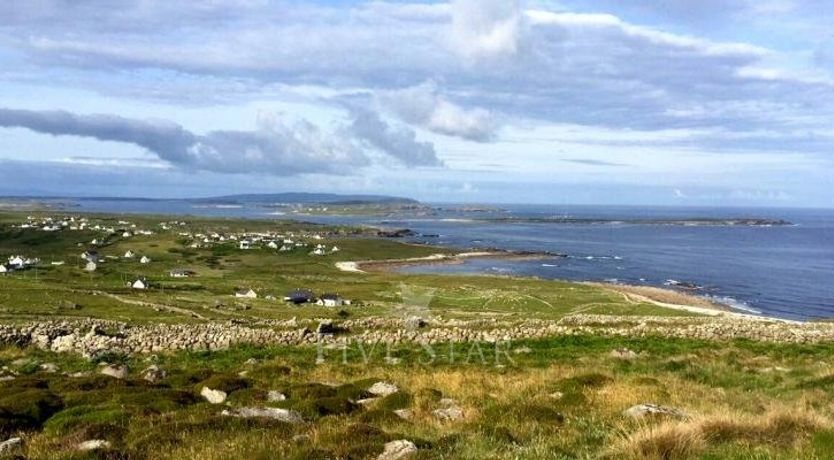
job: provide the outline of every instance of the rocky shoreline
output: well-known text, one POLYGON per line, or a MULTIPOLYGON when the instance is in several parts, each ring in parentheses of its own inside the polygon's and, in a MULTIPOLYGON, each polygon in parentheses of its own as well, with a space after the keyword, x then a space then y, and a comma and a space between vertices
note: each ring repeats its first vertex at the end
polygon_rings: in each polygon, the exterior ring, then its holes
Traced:
POLYGON ((221 350, 237 344, 313 346, 319 344, 334 346, 353 342, 403 344, 431 344, 453 342, 486 342, 511 341, 575 335, 678 338, 705 340, 747 339, 756 341, 786 343, 834 343, 834 323, 790 323, 774 320, 726 316, 714 317, 684 317, 576 315, 556 320, 531 320, 516 322, 492 319, 476 320, 454 320, 411 318, 369 318, 336 322, 329 320, 228 322, 170 325, 140 325, 92 319, 32 322, 16 325, 0 325, 0 345, 25 347, 30 346, 49 351, 77 353, 90 358, 110 351, 131 354, 145 354, 186 350, 221 350))

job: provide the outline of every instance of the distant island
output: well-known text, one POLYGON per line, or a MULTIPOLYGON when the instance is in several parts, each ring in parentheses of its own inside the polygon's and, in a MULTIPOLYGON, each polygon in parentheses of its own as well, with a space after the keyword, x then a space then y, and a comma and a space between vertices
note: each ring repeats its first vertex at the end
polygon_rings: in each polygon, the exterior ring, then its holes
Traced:
POLYGON ((499 217, 478 219, 479 221, 515 223, 540 223, 589 225, 600 224, 656 225, 683 226, 785 226, 794 225, 790 221, 779 219, 753 218, 696 218, 674 219, 617 219, 595 218, 549 217, 499 217))

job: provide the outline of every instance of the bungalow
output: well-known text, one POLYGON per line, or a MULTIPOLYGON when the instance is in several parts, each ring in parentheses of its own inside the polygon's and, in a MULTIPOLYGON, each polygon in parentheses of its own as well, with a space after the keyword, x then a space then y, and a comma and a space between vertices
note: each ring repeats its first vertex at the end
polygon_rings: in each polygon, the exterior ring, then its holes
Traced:
POLYGON ((140 278, 129 284, 132 289, 143 289, 143 290, 148 288, 148 283, 144 278, 140 278))
POLYGON ((321 296, 316 303, 321 306, 330 307, 335 307, 343 305, 346 302, 337 294, 326 293, 321 296))
POLYGON ((122 233, 122 237, 124 238, 128 238, 132 237, 132 234, 130 232, 126 231, 122 233))
POLYGON ((251 249, 251 245, 250 241, 246 240, 243 240, 239 242, 239 249, 244 250, 246 250, 251 249))
POLYGON ((271 241, 266 245, 271 249, 278 249, 278 246, 276 242, 275 241, 271 241))
POLYGON ((169 272, 170 276, 174 278, 187 278, 194 275, 196 273, 192 271, 185 269, 174 269, 169 272))
POLYGON ((325 253, 324 249, 322 248, 317 248, 310 253, 313 255, 324 255, 325 253))
POLYGON ((334 253, 339 252, 340 250, 340 248, 336 246, 334 246, 331 248, 331 252, 334 253))
POLYGON ((140 258, 140 263, 143 264, 148 264, 152 261, 151 260, 150 258, 146 256, 142 256, 141 260, 140 258))
POLYGON ((252 289, 242 289, 244 290, 239 290, 235 292, 235 297, 240 298, 251 298, 253 299, 258 297, 257 293, 252 289))
POLYGON ((279 250, 283 252, 290 251, 293 249, 292 247, 285 244, 284 246, 283 244, 279 250))
POLYGON ((297 289, 288 293, 284 298, 284 300, 295 304, 300 304, 312 302, 314 298, 314 294, 311 290, 307 289, 297 289))
POLYGON ((135 257, 135 253, 131 250, 128 250, 124 255, 123 257, 127 259, 131 259, 135 257))

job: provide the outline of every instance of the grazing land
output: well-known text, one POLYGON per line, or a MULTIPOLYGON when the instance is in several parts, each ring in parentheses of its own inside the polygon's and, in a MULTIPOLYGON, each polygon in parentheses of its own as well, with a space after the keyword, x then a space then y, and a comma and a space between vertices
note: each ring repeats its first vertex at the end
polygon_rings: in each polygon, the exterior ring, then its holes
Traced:
POLYGON ((361 261, 397 261, 455 254, 454 250, 405 243, 377 236, 377 229, 324 226, 296 222, 100 215, 69 215, 41 212, 0 214, 0 258, 7 270, 0 280, 0 457, 51 458, 356 458, 510 458, 514 459, 631 458, 830 458, 834 455, 833 324, 768 321, 721 312, 705 301, 669 291, 491 276, 407 275, 384 271, 361 271, 361 261))

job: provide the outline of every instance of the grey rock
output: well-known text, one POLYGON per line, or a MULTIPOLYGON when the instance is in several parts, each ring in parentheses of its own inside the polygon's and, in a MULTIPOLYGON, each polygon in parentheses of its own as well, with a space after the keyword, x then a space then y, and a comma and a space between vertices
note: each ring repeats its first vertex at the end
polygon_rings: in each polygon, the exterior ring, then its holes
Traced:
POLYGON ((147 381, 151 383, 156 383, 162 380, 167 377, 167 373, 157 365, 151 365, 142 372, 142 378, 147 381))
POLYGON ((200 394, 211 404, 219 404, 224 403, 228 395, 227 393, 220 390, 215 390, 204 386, 202 389, 200 394))
POLYGON ((384 450, 377 458, 377 460, 397 460, 405 458, 417 452, 418 450, 416 446, 413 442, 406 440, 395 440, 385 444, 384 450))
POLYGON ((303 423, 303 417, 300 413, 288 409, 267 407, 243 407, 221 411, 221 415, 244 418, 267 418, 281 421, 289 423, 303 423))
POLYGON ((78 444, 77 449, 83 451, 89 451, 109 448, 110 444, 108 441, 99 439, 93 440, 88 440, 78 444))
POLYGON ((267 394, 267 401, 272 402, 276 402, 283 401, 287 399, 286 397, 287 396, 282 393, 277 391, 272 390, 274 391, 269 391, 267 394))
POLYGON ((399 388, 393 383, 379 381, 375 383, 366 390, 373 395, 380 397, 384 397, 398 392, 399 388))
POLYGON ((125 379, 128 375, 128 367, 121 365, 106 365, 101 369, 100 373, 117 379, 125 379))
POLYGON ((689 415, 683 411, 675 408, 648 403, 643 403, 630 407, 623 412, 623 415, 630 418, 639 419, 648 416, 656 415, 669 416, 674 418, 683 419, 689 418, 689 415))
POLYGON ((22 438, 18 437, 14 437, 6 440, 7 441, 0 442, 0 455, 12 452, 22 447, 23 442, 22 438))

